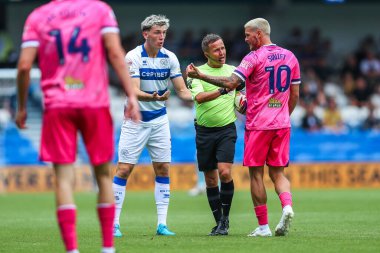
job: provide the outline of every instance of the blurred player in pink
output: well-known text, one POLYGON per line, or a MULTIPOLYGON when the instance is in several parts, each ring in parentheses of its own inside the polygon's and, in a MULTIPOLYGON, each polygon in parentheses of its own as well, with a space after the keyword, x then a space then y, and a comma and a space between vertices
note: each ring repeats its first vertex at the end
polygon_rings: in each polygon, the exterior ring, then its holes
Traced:
POLYGON ((298 61, 293 53, 272 43, 270 37, 270 26, 267 20, 261 18, 257 18, 245 23, 245 40, 248 44, 251 51, 242 61, 230 77, 216 77, 203 74, 192 64, 187 67, 187 72, 189 77, 200 79, 218 86, 233 89, 237 87, 242 81, 246 82, 247 99, 248 107, 246 114, 246 124, 244 158, 243 164, 249 167, 251 184, 251 194, 255 212, 260 226, 253 231, 247 236, 272 236, 268 223, 267 198, 263 178, 265 163, 269 168, 269 175, 274 185, 281 202, 283 212, 280 221, 275 229, 275 235, 282 236, 287 234, 294 215, 292 207, 292 196, 290 192, 290 183, 284 174, 284 167, 288 166, 289 160, 290 122, 290 115, 296 106, 299 97, 300 71, 298 61))
POLYGON ((107 56, 119 77, 125 91, 129 98, 128 108, 125 109, 125 116, 138 122, 140 116, 136 96, 133 91, 130 78, 124 59, 124 53, 120 43, 119 31, 116 19, 111 8, 103 2, 96 0, 56 0, 44 5, 34 10, 27 19, 24 29, 21 54, 19 59, 17 80, 18 90, 18 109, 16 117, 16 124, 21 129, 26 128, 28 89, 30 80, 29 73, 37 54, 41 73, 41 86, 44 104, 41 140, 40 160, 52 162, 56 178, 56 194, 57 216, 62 238, 67 252, 78 253, 76 230, 76 208, 73 197, 74 169, 72 165, 76 158, 77 132, 81 133, 95 173, 99 189, 97 210, 102 232, 102 253, 110 253, 115 251, 113 243, 113 222, 115 211, 110 164, 114 151, 113 124, 109 109, 108 80, 106 60, 107 56))

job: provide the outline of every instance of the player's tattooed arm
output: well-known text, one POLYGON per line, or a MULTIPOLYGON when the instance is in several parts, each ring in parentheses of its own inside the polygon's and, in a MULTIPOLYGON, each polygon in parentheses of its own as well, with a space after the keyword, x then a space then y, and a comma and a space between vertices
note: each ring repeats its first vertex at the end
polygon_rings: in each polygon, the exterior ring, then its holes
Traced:
POLYGON ((214 76, 204 75, 202 74, 200 79, 206 82, 211 83, 219 87, 228 88, 226 89, 232 90, 239 86, 242 81, 241 82, 240 78, 233 74, 229 77, 218 76, 214 76))
POLYGON ((233 73, 230 77, 220 76, 214 76, 206 75, 199 71, 199 70, 195 65, 191 64, 187 67, 186 71, 188 76, 192 78, 200 79, 204 81, 215 85, 219 87, 226 88, 232 90, 234 89, 242 83, 242 81, 239 77, 234 74, 233 73))

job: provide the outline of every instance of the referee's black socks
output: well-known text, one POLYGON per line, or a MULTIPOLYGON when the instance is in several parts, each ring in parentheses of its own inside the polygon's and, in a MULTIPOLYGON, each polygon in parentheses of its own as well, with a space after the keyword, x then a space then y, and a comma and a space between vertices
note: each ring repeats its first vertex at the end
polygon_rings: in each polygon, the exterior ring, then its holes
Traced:
POLYGON ((218 221, 220 221, 222 214, 222 204, 218 186, 210 188, 206 188, 208 201, 216 223, 218 223, 218 221))
POLYGON ((229 215, 230 210, 233 197, 234 193, 234 183, 232 179, 230 182, 226 183, 221 182, 220 197, 222 205, 223 212, 223 216, 228 217, 229 215))

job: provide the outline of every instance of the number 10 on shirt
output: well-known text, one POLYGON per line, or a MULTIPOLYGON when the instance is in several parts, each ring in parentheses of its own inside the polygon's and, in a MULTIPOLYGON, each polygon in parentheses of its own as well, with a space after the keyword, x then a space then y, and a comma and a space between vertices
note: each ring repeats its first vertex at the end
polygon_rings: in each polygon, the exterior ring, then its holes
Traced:
POLYGON ((274 94, 275 92, 275 85, 279 92, 284 92, 289 88, 290 84, 290 78, 291 70, 289 66, 287 65, 280 65, 276 70, 274 66, 265 67, 265 72, 270 72, 269 81, 269 90, 270 94, 274 94), (285 84, 286 85, 282 86, 282 77, 283 73, 286 74, 285 84), (275 81, 275 77, 276 75, 276 79, 275 81))

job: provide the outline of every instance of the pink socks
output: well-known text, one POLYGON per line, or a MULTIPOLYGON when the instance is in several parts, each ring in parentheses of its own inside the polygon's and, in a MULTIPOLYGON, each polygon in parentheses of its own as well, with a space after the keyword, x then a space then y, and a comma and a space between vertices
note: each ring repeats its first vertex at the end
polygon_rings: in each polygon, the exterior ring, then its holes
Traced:
POLYGON ((282 192, 279 196, 281 203, 283 209, 286 205, 292 206, 292 196, 290 192, 282 192))
MULTIPOLYGON (((268 214, 267 205, 265 204, 263 205, 257 206, 254 208, 258 222, 258 223, 260 226, 267 225, 268 223, 268 214)), ((290 206, 292 206, 292 196, 290 192, 282 192, 279 196, 281 202, 282 208, 289 205, 290 206)))
POLYGON ((113 223, 115 215, 115 204, 111 204, 103 203, 102 204, 98 204, 97 209, 98 211, 98 215, 101 227, 102 236, 103 242, 103 247, 107 248, 111 248, 114 246, 113 235, 113 223))
POLYGON ((259 205, 261 206, 257 206, 254 208, 258 222, 260 226, 268 224, 268 216, 267 205, 259 205))
MULTIPOLYGON (((67 252, 71 251, 75 252, 78 248, 76 230, 76 205, 63 205, 58 207, 57 212, 57 216, 58 222, 60 229, 62 238, 67 252)), ((97 208, 98 212, 99 221, 100 221, 103 243, 103 248, 113 249, 113 223, 115 215, 115 204, 106 204, 98 204, 97 208)))
POLYGON ((65 245, 66 249, 66 251, 72 251, 77 250, 78 246, 77 242, 76 229, 76 206, 74 205, 63 205, 58 207, 57 212, 57 218, 61 233, 61 236, 65 245))

